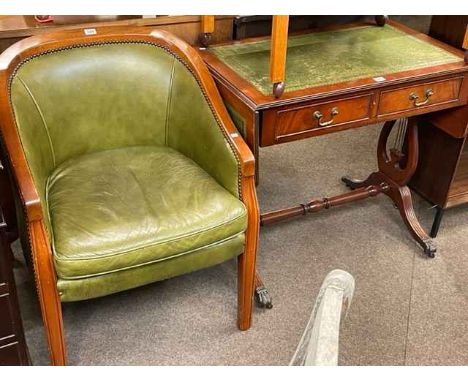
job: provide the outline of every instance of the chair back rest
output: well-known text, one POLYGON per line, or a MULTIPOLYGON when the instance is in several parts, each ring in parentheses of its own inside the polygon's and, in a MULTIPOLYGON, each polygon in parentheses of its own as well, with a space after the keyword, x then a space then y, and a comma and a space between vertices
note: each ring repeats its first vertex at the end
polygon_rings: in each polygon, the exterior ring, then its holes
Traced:
POLYGON ((47 51, 24 62, 18 67, 11 79, 11 101, 24 148, 28 152, 40 150, 42 164, 52 169, 70 158, 91 152, 128 146, 145 145, 165 145, 169 102, 174 84, 174 73, 185 69, 175 56, 162 48, 145 42, 109 42, 99 44, 47 51))
POLYGON ((206 94, 218 93, 202 60, 190 46, 167 32, 139 28, 120 30, 114 29, 97 36, 83 36, 83 30, 74 30, 29 38, 12 46, 0 56, 0 101, 4 106, 0 108, 6 141, 10 142, 9 152, 14 151, 17 175, 30 173, 34 181, 34 187, 21 186, 22 193, 31 190, 30 195, 24 195, 26 199, 34 199, 36 192, 40 200, 45 201, 47 179, 57 166, 76 156, 114 148, 143 145, 167 145, 192 158, 208 148, 193 144, 191 138, 198 133, 196 127, 202 124, 215 126, 215 133, 220 131, 216 112, 206 94))

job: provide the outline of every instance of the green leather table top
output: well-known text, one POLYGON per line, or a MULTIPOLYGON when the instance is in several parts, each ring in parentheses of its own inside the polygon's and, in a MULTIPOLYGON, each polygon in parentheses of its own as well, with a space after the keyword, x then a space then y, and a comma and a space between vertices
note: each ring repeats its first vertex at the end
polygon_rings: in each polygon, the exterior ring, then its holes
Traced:
MULTIPOLYGON (((286 67, 286 92, 322 85, 326 85, 410 70, 463 61, 462 58, 390 26, 381 27, 373 26, 362 26, 346 29, 289 36, 286 67)), ((272 86, 269 77, 270 39, 260 41, 216 46, 208 49, 242 77, 250 82, 263 94, 270 94, 272 86)))

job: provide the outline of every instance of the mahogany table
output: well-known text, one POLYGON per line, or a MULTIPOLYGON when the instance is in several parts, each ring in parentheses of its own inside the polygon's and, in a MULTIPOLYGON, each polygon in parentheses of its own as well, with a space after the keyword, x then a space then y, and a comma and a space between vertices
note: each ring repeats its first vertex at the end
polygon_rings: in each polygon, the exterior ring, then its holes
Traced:
POLYGON ((269 74, 270 46, 275 45, 267 38, 255 38, 214 45, 200 51, 212 74, 234 122, 258 159, 259 148, 341 131, 385 121, 377 148, 378 170, 363 181, 354 181, 346 177, 341 180, 352 190, 342 195, 317 199, 296 206, 261 214, 261 224, 265 225, 381 194, 387 195, 397 207, 409 231, 428 257, 434 257, 437 247, 421 226, 413 210, 411 192, 407 185, 418 165, 418 116, 444 109, 447 116, 454 108, 468 104, 468 66, 465 62, 463 52, 390 20, 382 26, 366 23, 342 25, 289 35, 285 73, 285 91, 281 96, 271 94, 271 78, 269 74), (390 135, 392 130, 398 126, 398 133, 390 135), (391 147, 391 136, 397 145, 391 147))

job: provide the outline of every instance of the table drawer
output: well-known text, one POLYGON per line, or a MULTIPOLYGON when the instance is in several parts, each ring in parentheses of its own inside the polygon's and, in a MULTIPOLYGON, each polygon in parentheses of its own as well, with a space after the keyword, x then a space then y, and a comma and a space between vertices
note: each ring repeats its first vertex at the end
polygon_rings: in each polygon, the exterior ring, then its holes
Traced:
POLYGON ((371 115, 371 109, 373 94, 364 95, 340 100, 314 103, 272 111, 273 115, 269 115, 274 119, 267 124, 273 128, 276 142, 294 140, 296 135, 298 140, 311 131, 318 132, 319 130, 330 129, 350 123, 369 119, 371 115))
POLYGON ((462 81, 462 77, 452 79, 437 81, 385 91, 381 92, 378 110, 378 116, 386 115, 425 108, 446 103, 457 101, 458 99, 462 81))

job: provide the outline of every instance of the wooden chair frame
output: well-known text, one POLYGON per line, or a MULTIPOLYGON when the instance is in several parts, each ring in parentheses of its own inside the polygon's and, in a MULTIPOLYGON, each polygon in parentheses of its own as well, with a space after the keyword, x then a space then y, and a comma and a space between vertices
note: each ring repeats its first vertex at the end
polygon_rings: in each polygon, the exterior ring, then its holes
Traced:
POLYGON ((207 99, 223 134, 237 158, 239 167, 240 197, 248 210, 248 227, 246 231, 245 252, 238 257, 238 326, 240 330, 250 329, 253 301, 256 255, 259 230, 259 210, 255 186, 255 161, 252 153, 238 132, 231 120, 209 71, 195 49, 169 33, 148 28, 134 27, 102 27, 89 29, 77 29, 50 33, 25 39, 8 48, 0 57, 0 117, 1 131, 7 150, 8 157, 18 188, 25 215, 31 250, 36 284, 52 365, 65 365, 67 361, 64 337, 61 303, 57 289, 57 279, 51 246, 46 230, 40 200, 22 147, 9 97, 9 81, 16 67, 23 61, 30 57, 46 51, 85 44, 112 41, 142 41, 156 44, 173 53, 191 69, 207 99))

